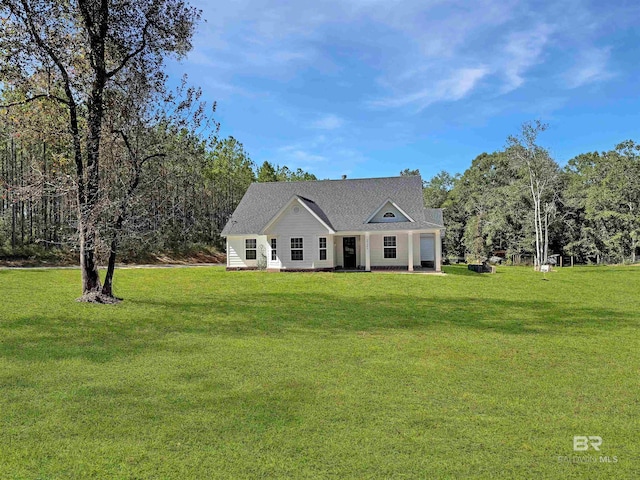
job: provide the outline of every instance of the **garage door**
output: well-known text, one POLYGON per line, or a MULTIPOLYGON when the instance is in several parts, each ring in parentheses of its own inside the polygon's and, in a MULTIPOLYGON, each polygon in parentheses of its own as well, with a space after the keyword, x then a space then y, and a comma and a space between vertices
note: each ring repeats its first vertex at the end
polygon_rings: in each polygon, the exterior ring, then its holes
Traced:
POLYGON ((430 261, 435 261, 435 243, 433 234, 421 234, 420 239, 420 256, 421 262, 430 261))

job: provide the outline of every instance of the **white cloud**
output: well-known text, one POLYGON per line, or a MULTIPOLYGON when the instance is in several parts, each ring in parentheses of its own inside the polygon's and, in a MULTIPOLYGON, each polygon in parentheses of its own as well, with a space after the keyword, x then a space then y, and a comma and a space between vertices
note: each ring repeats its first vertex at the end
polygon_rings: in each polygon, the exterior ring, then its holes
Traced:
MULTIPOLYGON (((399 94, 395 96, 369 102, 372 107, 393 108, 403 107, 411 105, 416 107, 420 111, 432 104, 436 102, 451 101, 460 100, 469 94, 475 88, 479 81, 489 73, 488 67, 483 66, 470 68, 462 68, 451 73, 451 75, 438 81, 433 85, 428 86, 419 91, 407 94, 399 94)), ((424 82, 428 84, 427 78, 424 82)))
MULTIPOLYGON (((375 109, 402 109, 418 113, 435 104, 470 99, 494 105, 496 98, 532 84, 558 79, 558 64, 566 63, 568 52, 587 52, 563 78, 565 86, 572 88, 612 77, 606 71, 610 50, 594 48, 593 41, 610 26, 612 17, 623 8, 615 5, 603 7, 577 0, 535 3, 530 0, 479 0, 472 2, 452 2, 445 0, 330 0, 323 2, 280 2, 272 0, 239 0, 214 6, 205 0, 198 0, 208 22, 201 27, 188 61, 222 84, 262 92, 303 119, 305 109, 298 109, 288 95, 293 90, 315 102, 321 98, 334 113, 297 122, 300 127, 327 131, 340 129, 346 123, 341 116, 346 92, 353 104, 375 109)), ((355 124, 358 111, 349 114, 355 124)))
POLYGON ((328 174, 333 178, 338 178, 344 174, 350 174, 356 165, 363 163, 367 160, 359 151, 344 145, 347 143, 344 138, 334 135, 329 136, 317 135, 292 144, 284 145, 276 149, 275 157, 265 159, 276 165, 286 165, 291 169, 301 168, 312 173, 316 173, 321 170, 324 174, 328 174))
POLYGON ((326 157, 316 154, 310 152, 302 149, 298 146, 285 146, 278 149, 288 161, 287 165, 292 164, 296 166, 296 167, 309 168, 309 165, 326 161, 326 157))
POLYGON ((553 29, 548 25, 543 23, 537 25, 531 30, 512 34, 508 37, 504 50, 504 55, 502 58, 498 57, 500 68, 504 74, 505 78, 505 82, 501 90, 503 93, 507 93, 520 87, 525 81, 524 75, 529 69, 543 60, 542 56, 545 48, 549 42, 553 29))
POLYGON ((321 130, 334 130, 342 127, 345 123, 344 119, 336 115, 332 114, 328 114, 319 118, 311 123, 311 128, 321 130))
POLYGON ((452 100, 458 100, 464 97, 476 86, 477 82, 487 75, 489 71, 486 67, 480 67, 476 68, 466 68, 461 70, 453 77, 441 83, 440 86, 447 97, 452 100))
POLYGON ((603 48, 596 48, 585 50, 578 55, 578 60, 575 66, 567 72, 564 76, 566 84, 569 88, 576 88, 588 84, 609 79, 614 76, 608 65, 611 52, 609 47, 603 48))

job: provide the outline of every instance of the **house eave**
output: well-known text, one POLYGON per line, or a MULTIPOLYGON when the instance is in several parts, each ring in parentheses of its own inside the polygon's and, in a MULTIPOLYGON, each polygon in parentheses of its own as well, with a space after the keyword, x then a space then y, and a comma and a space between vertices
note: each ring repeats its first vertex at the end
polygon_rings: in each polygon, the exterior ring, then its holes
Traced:
POLYGON ((417 233, 433 233, 444 230, 444 227, 419 227, 421 228, 409 229, 400 229, 378 230, 352 230, 338 231, 334 234, 337 236, 345 236, 354 235, 352 236, 362 235, 367 233, 372 234, 378 234, 382 235, 389 234, 396 235, 400 234, 417 233))

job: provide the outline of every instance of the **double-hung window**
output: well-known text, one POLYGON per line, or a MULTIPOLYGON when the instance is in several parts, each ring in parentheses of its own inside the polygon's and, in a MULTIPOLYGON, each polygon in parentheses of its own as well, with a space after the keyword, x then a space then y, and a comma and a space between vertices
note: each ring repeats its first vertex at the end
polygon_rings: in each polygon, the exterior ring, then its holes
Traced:
POLYGON ((250 260, 255 260, 257 257, 256 251, 257 245, 257 240, 255 239, 245 239, 245 259, 250 260))
POLYGON ((319 260, 326 260, 327 258, 327 241, 326 237, 319 237, 319 260))
POLYGON ((300 238, 291 238, 291 261, 303 261, 303 238, 299 237, 300 238))
POLYGON ((270 241, 271 249, 271 261, 277 261, 277 240, 276 238, 272 238, 270 241))
POLYGON ((397 258, 397 249, 396 236, 384 236, 384 259, 390 259, 397 258))

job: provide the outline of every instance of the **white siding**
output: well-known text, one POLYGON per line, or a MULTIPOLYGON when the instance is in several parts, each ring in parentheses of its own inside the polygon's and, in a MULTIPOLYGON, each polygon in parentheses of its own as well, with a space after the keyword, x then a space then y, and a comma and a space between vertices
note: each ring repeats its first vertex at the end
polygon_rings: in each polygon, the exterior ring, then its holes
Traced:
POLYGON ((333 267, 333 236, 329 234, 327 228, 318 221, 308 210, 295 201, 267 231, 269 237, 277 237, 277 253, 282 269, 302 269, 329 268, 333 267), (303 238, 303 261, 298 261, 291 260, 291 238, 303 238), (327 237, 327 260, 319 261, 319 237, 327 237), (296 214, 294 208, 298 209, 296 214))
MULTIPOLYGON (((405 233, 399 233, 397 234, 373 234, 370 236, 371 262, 372 267, 381 266, 408 266, 408 235, 405 233), (384 251, 383 240, 384 236, 396 236, 396 258, 384 258, 384 251)), ((416 249, 416 243, 414 238, 414 252, 416 249)))
MULTIPOLYGON (((343 266, 343 236, 337 236, 326 233, 326 228, 302 207, 300 213, 289 215, 287 211, 279 223, 273 224, 269 235, 253 235, 233 236, 227 237, 227 266, 233 268, 258 267, 258 260, 245 260, 245 240, 251 238, 257 239, 257 254, 259 258, 262 252, 266 255, 268 268, 310 269, 329 268, 336 266, 343 266), (303 261, 291 261, 291 238, 302 237, 304 242, 303 261), (327 260, 320 261, 319 237, 327 238, 327 260), (277 238, 277 258, 275 262, 271 260, 271 238, 277 238), (294 233, 288 232, 286 228, 294 228, 295 224, 297 229, 294 233)), ((371 266, 408 266, 408 234, 401 232, 392 234, 370 233, 371 266), (397 255, 395 259, 384 259, 383 236, 395 235, 397 244, 396 249, 397 255)), ((435 241, 434 234, 413 233, 413 266, 420 266, 421 260, 434 259, 435 247, 431 242, 432 250, 425 254, 422 247, 425 246, 425 236, 435 241)), ((365 246, 364 235, 345 235, 356 237, 357 266, 365 266, 365 246)))
POLYGON ((382 223, 405 222, 410 220, 400 212, 397 208, 393 206, 391 202, 387 202, 376 214, 370 221, 369 223, 382 223), (394 213, 395 217, 384 217, 384 214, 388 212, 394 213))
POLYGON ((316 236, 315 243, 315 247, 314 258, 316 259, 314 264, 314 268, 330 268, 334 267, 333 248, 333 244, 334 240, 332 235, 327 234, 327 235, 322 234, 316 236), (327 256, 326 260, 320 260, 319 237, 326 237, 326 250, 327 256))
POLYGON ((243 236, 229 236, 227 239, 227 267, 234 268, 258 267, 258 260, 247 260, 245 257, 245 239, 257 239, 256 246, 257 259, 263 251, 269 259, 269 248, 267 244, 267 237, 263 235, 247 235, 243 236))

